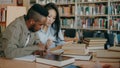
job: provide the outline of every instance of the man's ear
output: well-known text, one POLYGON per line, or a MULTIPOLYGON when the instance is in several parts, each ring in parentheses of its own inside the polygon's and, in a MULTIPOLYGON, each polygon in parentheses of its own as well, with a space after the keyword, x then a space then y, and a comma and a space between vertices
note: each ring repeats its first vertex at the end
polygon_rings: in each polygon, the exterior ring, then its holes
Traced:
POLYGON ((34 24, 36 22, 32 19, 30 19, 30 24, 34 24))

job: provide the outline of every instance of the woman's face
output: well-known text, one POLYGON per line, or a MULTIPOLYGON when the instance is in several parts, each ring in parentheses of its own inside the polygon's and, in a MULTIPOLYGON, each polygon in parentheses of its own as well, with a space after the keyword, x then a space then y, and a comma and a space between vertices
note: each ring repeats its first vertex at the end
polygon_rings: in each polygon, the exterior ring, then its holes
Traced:
POLYGON ((56 15, 57 15, 55 10, 53 9, 51 9, 47 12, 49 12, 48 19, 47 24, 46 22, 47 26, 51 26, 51 24, 55 21, 56 17, 56 15))

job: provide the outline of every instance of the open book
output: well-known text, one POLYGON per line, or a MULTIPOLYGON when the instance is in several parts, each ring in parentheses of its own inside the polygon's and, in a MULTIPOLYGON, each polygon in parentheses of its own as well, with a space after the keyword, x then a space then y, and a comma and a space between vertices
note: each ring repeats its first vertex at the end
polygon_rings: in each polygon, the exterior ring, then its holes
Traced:
POLYGON ((76 60, 72 57, 65 56, 52 54, 48 54, 44 56, 37 56, 36 58, 36 62, 38 62, 51 65, 61 67, 72 63, 76 60))
POLYGON ((61 67, 72 63, 76 60, 72 57, 65 56, 52 54, 48 54, 44 56, 34 55, 30 55, 22 57, 15 58, 12 60, 17 60, 28 61, 33 62, 34 61, 46 64, 60 67, 61 67))

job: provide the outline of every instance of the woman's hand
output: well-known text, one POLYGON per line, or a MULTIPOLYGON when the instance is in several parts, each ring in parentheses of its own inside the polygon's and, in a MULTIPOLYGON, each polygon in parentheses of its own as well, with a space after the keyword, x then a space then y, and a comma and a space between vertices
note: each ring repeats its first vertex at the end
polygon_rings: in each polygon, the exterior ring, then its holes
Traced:
POLYGON ((53 40, 49 39, 48 38, 46 45, 46 49, 50 48, 48 47, 51 46, 53 44, 53 40))

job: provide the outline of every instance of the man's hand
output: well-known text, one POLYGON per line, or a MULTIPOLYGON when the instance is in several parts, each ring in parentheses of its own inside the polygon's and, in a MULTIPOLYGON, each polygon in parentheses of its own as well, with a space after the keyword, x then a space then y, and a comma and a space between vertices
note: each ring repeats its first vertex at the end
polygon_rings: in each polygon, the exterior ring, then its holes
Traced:
POLYGON ((45 51, 46 50, 46 46, 40 42, 39 44, 38 42, 39 50, 41 51, 45 51))
POLYGON ((32 54, 37 55, 44 56, 48 53, 47 52, 43 51, 36 50, 38 51, 36 51, 32 54))

